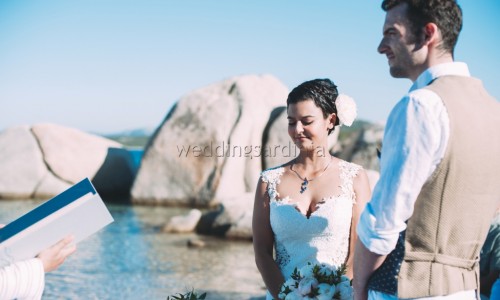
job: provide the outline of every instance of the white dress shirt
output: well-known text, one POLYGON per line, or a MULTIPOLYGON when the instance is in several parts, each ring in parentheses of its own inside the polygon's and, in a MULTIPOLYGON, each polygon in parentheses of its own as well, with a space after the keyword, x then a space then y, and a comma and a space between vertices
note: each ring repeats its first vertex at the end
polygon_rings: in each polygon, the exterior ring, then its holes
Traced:
POLYGON ((16 299, 21 300, 37 300, 41 299, 43 293, 45 276, 43 265, 40 259, 36 258, 19 262, 0 268, 0 300, 7 300, 16 299))
MULTIPOLYGON (((413 84, 409 92, 394 107, 388 119, 384 134, 381 158, 381 176, 374 189, 372 197, 361 215, 357 228, 358 237, 361 241, 371 252, 382 255, 388 255, 395 247, 400 233, 406 229, 406 222, 412 215, 415 202, 423 186, 444 156, 449 137, 450 129, 448 113, 442 99, 435 93, 427 89, 421 89, 440 76, 449 75, 470 76, 466 63, 453 62, 433 66, 422 73, 413 84)), ((451 297, 433 297, 424 299, 475 299, 475 291, 466 291, 459 294, 450 295, 451 297)), ((397 299, 386 294, 370 291, 370 299, 397 299)))

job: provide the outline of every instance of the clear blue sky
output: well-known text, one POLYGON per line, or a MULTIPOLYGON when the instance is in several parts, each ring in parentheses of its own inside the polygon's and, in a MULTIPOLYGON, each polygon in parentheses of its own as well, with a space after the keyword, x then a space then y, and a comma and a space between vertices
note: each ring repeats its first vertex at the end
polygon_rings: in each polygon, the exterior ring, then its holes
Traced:
MULTIPOLYGON (((390 78, 386 58, 375 51, 380 40, 385 13, 380 8, 380 1, 367 0, 320 0, 306 1, 284 0, 269 1, 199 0, 79 0, 0 0, 0 130, 16 125, 51 122, 93 132, 108 133, 137 128, 154 128, 160 124, 174 101, 190 91, 235 75, 250 74, 272 74, 290 88, 308 79, 327 77, 338 83, 340 91, 354 97, 358 104, 360 118, 371 121, 384 121, 392 107, 412 84, 409 80, 390 78)), ((468 62, 472 75, 480 78, 493 96, 500 100, 500 33, 500 0, 458 0, 464 11, 464 26, 456 51, 456 60, 468 62)))

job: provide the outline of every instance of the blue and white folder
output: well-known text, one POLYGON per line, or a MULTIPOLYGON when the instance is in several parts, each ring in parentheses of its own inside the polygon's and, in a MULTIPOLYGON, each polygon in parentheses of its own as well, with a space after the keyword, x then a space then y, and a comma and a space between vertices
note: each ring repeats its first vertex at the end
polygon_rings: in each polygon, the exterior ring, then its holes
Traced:
POLYGON ((15 262, 32 258, 45 249, 51 246, 70 234, 75 237, 74 242, 77 243, 114 221, 99 195, 88 178, 86 178, 55 197, 47 201, 0 229, 0 267, 15 262))

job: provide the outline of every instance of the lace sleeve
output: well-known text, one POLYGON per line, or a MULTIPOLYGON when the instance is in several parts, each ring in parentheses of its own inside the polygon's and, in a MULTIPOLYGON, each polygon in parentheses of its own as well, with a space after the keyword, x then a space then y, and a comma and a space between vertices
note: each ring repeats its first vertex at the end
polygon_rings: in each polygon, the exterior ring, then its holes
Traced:
POLYGON ((284 171, 284 167, 279 167, 277 168, 269 169, 262 172, 261 175, 261 180, 266 183, 267 183, 267 190, 269 198, 271 202, 276 200, 279 196, 279 194, 277 191, 277 186, 280 182, 280 178, 284 171))
POLYGON ((353 183, 354 179, 359 173, 363 168, 359 165, 352 163, 347 162, 343 161, 339 164, 341 172, 340 173, 342 184, 341 183, 342 192, 347 195, 350 195, 354 205, 356 202, 356 195, 354 191, 353 183))

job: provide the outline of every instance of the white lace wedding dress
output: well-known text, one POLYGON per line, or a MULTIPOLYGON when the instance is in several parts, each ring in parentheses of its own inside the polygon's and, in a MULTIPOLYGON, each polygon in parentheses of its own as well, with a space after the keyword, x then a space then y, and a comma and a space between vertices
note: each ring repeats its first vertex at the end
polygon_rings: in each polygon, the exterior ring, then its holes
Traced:
MULTIPOLYGON (((353 205, 355 201, 355 195, 353 189, 353 179, 362 167, 342 160, 339 164, 341 183, 341 194, 324 198, 324 202, 318 206, 317 210, 311 213, 309 218, 297 210, 288 195, 282 198, 277 191, 277 186, 280 182, 280 178, 284 171, 283 167, 265 170, 261 175, 262 180, 267 183, 267 191, 270 198, 270 222, 274 233, 275 243, 275 260, 286 280, 292 273, 295 267, 300 268, 308 263, 325 263, 335 266, 339 266, 346 261, 349 245, 349 240, 353 205)), ((268 292, 267 299, 273 299, 268 292)))

